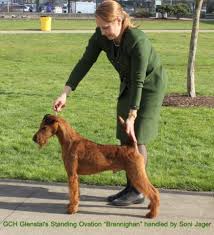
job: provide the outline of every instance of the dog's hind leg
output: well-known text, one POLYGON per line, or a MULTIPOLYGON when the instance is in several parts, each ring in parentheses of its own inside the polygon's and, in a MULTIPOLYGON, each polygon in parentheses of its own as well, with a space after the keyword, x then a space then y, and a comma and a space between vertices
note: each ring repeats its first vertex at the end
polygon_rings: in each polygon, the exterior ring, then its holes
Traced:
POLYGON ((144 194, 145 196, 149 198, 150 202, 149 206, 150 212, 145 216, 148 218, 153 218, 157 216, 160 203, 160 198, 158 190, 151 184, 147 176, 144 165, 134 163, 132 167, 129 166, 127 170, 127 173, 132 185, 140 192, 144 194))
POLYGON ((150 182, 150 187, 149 192, 147 197, 150 199, 150 205, 149 203, 148 209, 150 209, 150 213, 149 211, 146 215, 147 218, 153 218, 157 216, 159 212, 160 202, 160 197, 159 192, 150 182))

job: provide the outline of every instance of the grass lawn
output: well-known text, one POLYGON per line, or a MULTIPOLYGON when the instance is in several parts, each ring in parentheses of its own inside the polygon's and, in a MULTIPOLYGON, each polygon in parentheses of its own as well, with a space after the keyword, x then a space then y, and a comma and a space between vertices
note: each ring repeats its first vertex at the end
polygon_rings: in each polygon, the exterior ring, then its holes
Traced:
MULTIPOLYGON (((142 19, 144 20, 140 20, 134 21, 137 26, 142 29, 191 29, 192 27, 192 21, 172 20, 150 20, 142 19)), ((40 24, 39 19, 11 19, 13 20, 0 19, 0 30, 25 30, 40 29, 40 24)), ((84 20, 72 20, 74 19, 69 20, 55 19, 53 17, 52 22, 52 29, 54 30, 67 29, 94 29, 96 26, 95 21, 94 19, 84 20)), ((212 21, 201 21, 200 25, 200 29, 214 29, 214 20, 212 21)))
MULTIPOLYGON (((30 34, 28 35, 0 35, 0 58, 1 64, 0 75, 1 79, 0 86, 0 177, 5 178, 11 178, 47 181, 66 181, 66 175, 60 155, 61 150, 56 138, 51 139, 49 144, 40 151, 32 141, 32 137, 45 113, 53 113, 51 107, 53 101, 60 92, 71 70, 84 50, 90 35, 86 34, 80 35, 58 34, 30 34)), ((190 190, 214 190, 214 109, 202 108, 169 108, 163 107, 161 116, 159 137, 148 146, 149 159, 148 172, 152 181, 157 187, 168 188, 180 188, 190 190)), ((118 76, 102 53, 97 62, 68 100, 67 106, 61 115, 70 122, 75 129, 84 136, 96 142, 101 143, 117 144, 115 137, 115 110, 119 84, 118 76)), ((173 33, 155 34, 147 34, 159 53, 169 75, 169 84, 167 93, 176 92, 185 93, 186 88, 186 69, 189 39, 190 35, 173 33)), ((213 51, 214 42, 212 33, 200 33, 196 65, 196 89, 199 95, 214 95, 213 79, 214 57, 213 51)), ((125 183, 124 173, 105 172, 97 175, 81 177, 81 182, 93 184, 115 184, 120 185, 125 183)))

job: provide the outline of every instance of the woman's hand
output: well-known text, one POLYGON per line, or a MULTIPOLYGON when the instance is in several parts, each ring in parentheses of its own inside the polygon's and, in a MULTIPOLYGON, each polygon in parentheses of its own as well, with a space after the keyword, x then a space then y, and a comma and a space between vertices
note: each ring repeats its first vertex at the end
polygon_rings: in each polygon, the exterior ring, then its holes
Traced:
POLYGON ((131 139, 132 139, 134 143, 137 143, 137 140, 135 134, 134 127, 134 123, 135 119, 133 117, 129 117, 126 121, 126 132, 131 139))
POLYGON ((71 91, 71 87, 67 86, 65 86, 63 91, 61 95, 54 101, 53 105, 53 109, 55 112, 59 112, 63 109, 61 108, 64 108, 66 104, 67 95, 68 96, 71 91))
POLYGON ((54 102, 53 105, 53 109, 55 112, 59 112, 63 109, 61 108, 64 108, 66 104, 66 98, 67 98, 65 93, 61 94, 54 102))

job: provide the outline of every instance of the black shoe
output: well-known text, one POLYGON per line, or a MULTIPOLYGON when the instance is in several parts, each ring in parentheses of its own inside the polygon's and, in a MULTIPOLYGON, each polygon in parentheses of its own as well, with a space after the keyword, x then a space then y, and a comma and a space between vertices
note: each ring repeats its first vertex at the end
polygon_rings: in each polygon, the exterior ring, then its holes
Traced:
POLYGON ((107 201, 110 202, 114 201, 115 199, 119 198, 125 194, 129 191, 130 187, 128 184, 125 188, 116 194, 112 195, 107 197, 107 201))
POLYGON ((143 194, 137 192, 135 189, 131 188, 128 192, 124 194, 120 197, 115 199, 115 200, 112 201, 112 204, 116 206, 127 206, 133 204, 138 204, 143 203, 145 199, 143 194))

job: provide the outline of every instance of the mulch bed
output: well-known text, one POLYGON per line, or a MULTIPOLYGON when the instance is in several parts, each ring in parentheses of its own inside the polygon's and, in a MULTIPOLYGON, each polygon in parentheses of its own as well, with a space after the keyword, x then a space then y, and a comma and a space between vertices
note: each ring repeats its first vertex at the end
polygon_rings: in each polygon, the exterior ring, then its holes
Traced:
POLYGON ((214 108, 214 96, 199 96, 192 98, 186 95, 174 93, 166 96, 165 97, 163 102, 163 106, 167 106, 184 107, 205 107, 214 108))

